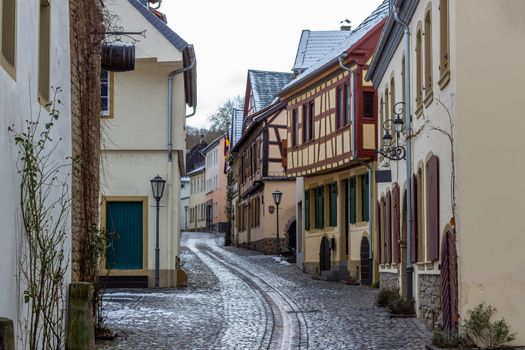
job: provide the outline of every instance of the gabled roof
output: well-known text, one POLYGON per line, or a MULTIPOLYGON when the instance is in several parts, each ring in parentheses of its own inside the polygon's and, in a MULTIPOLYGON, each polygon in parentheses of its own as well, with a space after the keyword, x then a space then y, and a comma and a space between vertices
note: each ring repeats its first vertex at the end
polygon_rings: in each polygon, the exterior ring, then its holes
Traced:
MULTIPOLYGON (((368 80, 372 80, 374 87, 378 87, 394 54, 401 42, 404 29, 394 18, 394 11, 389 16, 375 50, 374 55, 365 79, 368 80)), ((396 0, 394 4, 399 10, 399 18, 405 23, 410 23, 419 3, 419 0, 396 0)))
POLYGON ((189 44, 170 28, 161 20, 147 8, 147 1, 141 0, 128 0, 128 2, 138 10, 159 32, 175 47, 182 52, 189 44))
POLYGON ((226 134, 224 134, 218 137, 214 140, 206 147, 202 150, 203 154, 205 154, 212 149, 218 145, 220 141, 224 138, 226 134))
POLYGON ((280 95, 290 90, 327 67, 337 62, 340 55, 350 49, 363 38, 365 37, 367 33, 380 24, 389 13, 389 0, 384 0, 382 4, 377 8, 344 40, 337 45, 326 55, 311 66, 296 78, 284 87, 279 93, 280 95))
POLYGON ((186 172, 190 172, 194 170, 196 168, 202 165, 205 161, 205 155, 203 154, 203 150, 209 145, 204 141, 201 141, 190 150, 187 152, 186 157, 186 172))
POLYGON ((301 36, 294 64, 292 70, 299 74, 330 52, 335 46, 350 36, 352 32, 348 30, 318 31, 303 30, 301 36))
POLYGON ((186 174, 186 176, 190 177, 191 176, 196 174, 201 173, 205 171, 205 166, 203 165, 186 174))
POLYGON ((275 97, 275 94, 290 82, 294 77, 293 73, 252 70, 248 70, 248 81, 251 86, 251 88, 253 95, 255 107, 255 111, 258 111, 271 104, 275 97))

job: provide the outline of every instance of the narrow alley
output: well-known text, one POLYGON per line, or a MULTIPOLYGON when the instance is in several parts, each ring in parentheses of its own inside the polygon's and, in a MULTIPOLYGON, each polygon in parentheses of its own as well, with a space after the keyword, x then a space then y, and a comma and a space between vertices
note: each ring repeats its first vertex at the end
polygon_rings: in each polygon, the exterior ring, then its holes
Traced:
POLYGON ((213 233, 183 233, 182 259, 189 274, 189 286, 184 289, 163 289, 159 292, 153 289, 131 290, 109 290, 105 295, 107 324, 120 335, 115 342, 101 343, 99 349, 352 349, 423 349, 430 335, 419 319, 391 319, 386 311, 375 306, 376 291, 367 287, 352 286, 337 282, 329 282, 314 280, 294 266, 273 257, 238 248, 222 247, 222 239, 213 233))

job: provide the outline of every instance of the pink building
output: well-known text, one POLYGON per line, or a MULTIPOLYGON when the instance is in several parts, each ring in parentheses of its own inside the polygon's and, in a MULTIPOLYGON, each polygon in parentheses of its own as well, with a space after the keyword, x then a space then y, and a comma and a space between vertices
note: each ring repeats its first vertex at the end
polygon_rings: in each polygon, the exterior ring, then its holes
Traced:
POLYGON ((224 135, 211 142, 203 151, 206 157, 205 163, 206 195, 206 228, 211 231, 220 232, 227 232, 228 224, 226 213, 227 193, 227 178, 225 172, 225 137, 224 135))

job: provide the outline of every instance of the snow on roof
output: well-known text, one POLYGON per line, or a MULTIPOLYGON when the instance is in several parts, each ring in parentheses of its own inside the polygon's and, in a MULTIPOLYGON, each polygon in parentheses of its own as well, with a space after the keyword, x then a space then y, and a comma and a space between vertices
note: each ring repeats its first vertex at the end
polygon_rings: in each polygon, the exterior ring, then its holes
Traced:
POLYGON ((304 81, 309 77, 336 61, 343 52, 347 51, 385 18, 389 13, 389 4, 388 0, 384 0, 382 4, 377 8, 354 30, 351 33, 347 38, 332 48, 329 53, 308 68, 294 80, 292 81, 283 88, 280 93, 286 91, 304 81))
POLYGON ((248 77, 251 85, 255 107, 255 112, 271 104, 275 97, 275 94, 288 84, 292 80, 294 76, 292 73, 249 70, 248 73, 248 77))
POLYGON ((242 135, 243 121, 243 114, 244 114, 243 110, 234 109, 232 113, 232 125, 230 137, 231 143, 231 147, 232 147, 238 142, 242 135))
POLYGON ((301 36, 296 56, 294 65, 292 69, 295 72, 300 73, 309 67, 327 54, 338 44, 350 36, 352 32, 348 30, 320 31, 303 30, 301 36))

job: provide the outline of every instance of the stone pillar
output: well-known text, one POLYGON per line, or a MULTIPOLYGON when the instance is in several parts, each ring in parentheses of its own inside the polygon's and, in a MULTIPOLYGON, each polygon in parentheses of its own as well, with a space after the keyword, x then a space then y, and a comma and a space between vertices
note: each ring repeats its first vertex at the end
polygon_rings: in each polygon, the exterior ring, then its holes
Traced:
POLYGON ((92 307, 93 291, 93 287, 90 283, 84 282, 76 282, 70 284, 69 288, 66 343, 66 350, 95 350, 94 325, 92 307))
POLYGON ((14 328, 12 320, 6 318, 0 317, 0 350, 15 350, 14 333, 14 328))

